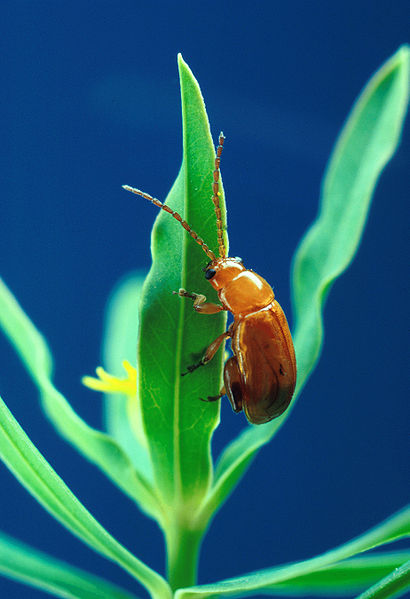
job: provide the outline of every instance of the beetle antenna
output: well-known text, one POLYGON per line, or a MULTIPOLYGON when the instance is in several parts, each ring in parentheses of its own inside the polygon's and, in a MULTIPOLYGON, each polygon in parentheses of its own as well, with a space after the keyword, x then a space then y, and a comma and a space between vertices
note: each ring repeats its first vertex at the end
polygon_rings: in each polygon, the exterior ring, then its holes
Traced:
POLYGON ((189 234, 202 248, 207 255, 212 261, 216 261, 216 256, 204 241, 197 234, 188 224, 185 220, 183 220, 179 213, 171 210, 168 206, 157 199, 142 191, 127 185, 121 186, 126 190, 137 195, 141 196, 146 199, 153 203, 154 205, 168 213, 179 222, 182 226, 189 234))
POLYGON ((213 195, 212 200, 214 204, 217 223, 217 232, 219 252, 220 257, 222 258, 226 257, 226 250, 223 238, 223 228, 221 212, 219 199, 220 197, 219 185, 220 171, 220 160, 223 148, 225 138, 222 131, 219 136, 219 144, 216 151, 215 166, 213 173, 213 183, 212 187, 213 191, 213 195))

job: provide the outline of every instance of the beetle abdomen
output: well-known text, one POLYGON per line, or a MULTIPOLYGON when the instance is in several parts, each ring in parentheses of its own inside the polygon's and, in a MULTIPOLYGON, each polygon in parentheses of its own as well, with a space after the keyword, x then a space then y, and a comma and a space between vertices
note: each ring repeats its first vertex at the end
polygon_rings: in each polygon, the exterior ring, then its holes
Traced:
POLYGON ((237 359, 242 378, 243 392, 243 408, 249 421, 255 424, 267 422, 279 416, 285 411, 291 400, 294 391, 296 380, 296 363, 293 345, 285 315, 276 301, 264 309, 251 313, 238 320, 234 327, 234 332, 232 340, 232 348, 237 359))

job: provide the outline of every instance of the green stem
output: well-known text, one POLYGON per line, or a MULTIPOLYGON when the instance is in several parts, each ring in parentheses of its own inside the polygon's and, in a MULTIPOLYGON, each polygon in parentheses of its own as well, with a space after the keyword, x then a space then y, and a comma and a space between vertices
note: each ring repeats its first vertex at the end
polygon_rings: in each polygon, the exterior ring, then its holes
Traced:
POLYGON ((195 585, 197 581, 197 573, 199 554, 203 532, 202 530, 192 530, 185 528, 176 526, 171 530, 165 532, 167 551, 167 573, 168 581, 173 591, 177 589, 195 585))

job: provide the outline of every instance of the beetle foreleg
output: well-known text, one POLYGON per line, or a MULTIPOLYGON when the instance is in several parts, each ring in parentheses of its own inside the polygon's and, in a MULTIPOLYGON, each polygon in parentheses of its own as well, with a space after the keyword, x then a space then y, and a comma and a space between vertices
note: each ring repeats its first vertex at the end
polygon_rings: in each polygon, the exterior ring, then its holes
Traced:
POLYGON ((199 313, 204 314, 214 314, 226 309, 223 306, 218 304, 206 302, 206 298, 203 294, 189 293, 185 289, 181 288, 178 292, 173 291, 173 293, 182 297, 186 297, 193 300, 193 306, 195 310, 199 313))
POLYGON ((230 337, 230 329, 220 335, 209 345, 200 361, 196 364, 187 367, 187 372, 181 374, 182 377, 189 373, 206 364, 213 358, 221 345, 223 341, 230 337))

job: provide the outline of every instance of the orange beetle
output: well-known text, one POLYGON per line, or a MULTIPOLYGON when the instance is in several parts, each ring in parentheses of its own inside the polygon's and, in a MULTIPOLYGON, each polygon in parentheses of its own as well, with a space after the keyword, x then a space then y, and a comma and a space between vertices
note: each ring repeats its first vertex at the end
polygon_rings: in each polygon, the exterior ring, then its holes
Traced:
POLYGON ((296 362, 293 344, 285 314, 274 296, 272 288, 262 277, 244 267, 240 258, 227 257, 223 237, 223 228, 219 203, 219 191, 220 159, 225 138, 221 132, 215 160, 215 168, 213 172, 213 198, 217 222, 219 257, 215 255, 205 243, 178 214, 152 196, 129 186, 122 186, 127 190, 143 197, 173 216, 202 248, 211 260, 205 270, 205 277, 218 293, 221 304, 208 303, 202 294, 190 293, 183 289, 176 292, 179 296, 192 299, 194 309, 200 314, 214 314, 224 310, 232 313, 234 320, 229 329, 211 343, 198 363, 187 368, 189 373, 210 361, 224 341, 230 337, 233 355, 224 365, 224 386, 218 396, 208 397, 206 401, 216 401, 226 394, 235 412, 244 411, 249 422, 256 424, 265 423, 281 415, 289 405, 294 392, 296 380, 296 362))

